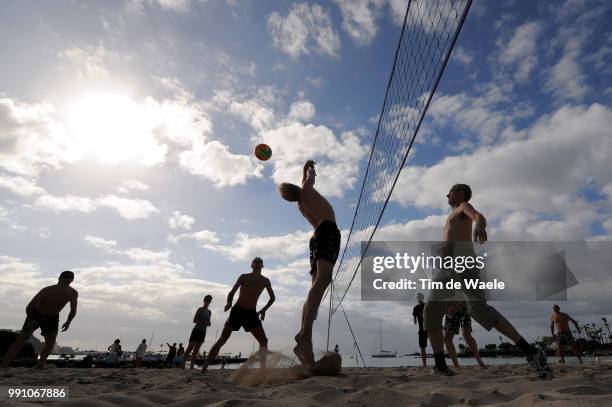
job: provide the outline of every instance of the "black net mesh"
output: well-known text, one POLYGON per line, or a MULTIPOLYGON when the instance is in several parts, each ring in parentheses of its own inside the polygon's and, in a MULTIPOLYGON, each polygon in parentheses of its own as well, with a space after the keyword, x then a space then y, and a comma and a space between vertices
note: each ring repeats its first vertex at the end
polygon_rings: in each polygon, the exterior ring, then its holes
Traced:
POLYGON ((333 280, 332 313, 338 310, 358 271, 361 260, 361 242, 369 243, 377 228, 388 201, 443 72, 471 4, 472 0, 413 0, 409 2, 371 152, 350 232, 333 280))

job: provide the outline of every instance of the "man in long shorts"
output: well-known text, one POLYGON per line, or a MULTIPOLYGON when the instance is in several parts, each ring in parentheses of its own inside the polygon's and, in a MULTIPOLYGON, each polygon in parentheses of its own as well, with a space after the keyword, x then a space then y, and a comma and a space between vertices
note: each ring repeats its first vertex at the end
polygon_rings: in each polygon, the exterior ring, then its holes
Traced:
POLYGON ((310 271, 312 284, 303 307, 300 330, 295 336, 296 345, 293 351, 303 365, 308 369, 312 369, 315 365, 312 340, 312 328, 316 315, 324 294, 332 279, 333 268, 339 253, 341 237, 340 232, 336 224, 335 214, 331 205, 314 187, 316 174, 313 161, 308 159, 303 168, 302 187, 288 183, 282 183, 279 187, 279 192, 284 199, 290 202, 297 202, 299 211, 315 229, 309 243, 310 257, 310 271))
POLYGON ((570 346, 573 352, 577 357, 580 364, 582 364, 581 353, 573 336, 569 327, 569 322, 572 322, 579 334, 581 332, 577 321, 566 313, 560 311, 559 305, 554 304, 551 316, 551 332, 553 339, 557 342, 560 360, 559 363, 565 363, 565 347, 570 346), (557 333, 555 334, 554 329, 556 325, 557 329, 557 333))
POLYGON ((44 345, 39 357, 38 367, 43 367, 45 362, 55 343, 58 332, 59 318, 60 311, 64 308, 67 303, 70 303, 70 312, 65 323, 62 326, 61 332, 66 331, 70 326, 71 322, 76 315, 78 292, 70 286, 74 279, 74 273, 71 271, 63 271, 60 275, 57 284, 45 287, 37 293, 26 307, 26 318, 18 338, 7 351, 1 367, 7 369, 11 361, 30 337, 36 329, 41 328, 41 333, 45 340, 44 345))
POLYGON ((195 325, 192 330, 189 340, 188 346, 185 352, 184 358, 182 362, 182 368, 185 369, 185 361, 191 356, 191 360, 190 369, 193 369, 201 346, 204 343, 207 330, 207 327, 211 325, 211 311, 208 309, 212 300, 212 295, 206 295, 203 300, 203 306, 198 308, 193 318, 193 322, 195 325))
MULTIPOLYGON (((480 213, 468 202, 472 195, 471 188, 465 184, 454 184, 447 195, 448 203, 452 209, 443 231, 443 239, 444 243, 441 250, 445 257, 450 256, 454 258, 470 256, 476 258, 475 250, 472 244, 472 223, 475 223, 473 234, 473 240, 481 244, 487 242, 486 218, 480 213)), ((529 366, 540 379, 549 379, 553 376, 552 371, 546 362, 546 355, 542 350, 531 345, 524 339, 507 319, 494 308, 487 304, 485 293, 481 290, 467 290, 463 288, 462 293, 466 298, 468 313, 482 326, 487 330, 495 329, 515 342, 516 346, 525 353, 529 366)), ((444 337, 442 325, 442 319, 448 308, 449 304, 447 298, 440 298, 440 293, 432 290, 424 309, 424 327, 428 332, 429 337, 434 354, 435 363, 434 374, 447 376, 455 373, 447 367, 444 352, 444 337)), ((473 268, 451 277, 459 279, 478 279, 478 268, 473 268)))
POLYGON ((231 309, 230 315, 225 324, 220 337, 210 350, 203 367, 202 373, 206 372, 208 367, 217 355, 221 348, 227 341, 230 337, 233 331, 237 331, 242 327, 246 332, 250 332, 258 342, 260 347, 261 368, 265 367, 268 341, 261 322, 265 319, 266 312, 275 300, 275 296, 271 286, 270 280, 262 275, 261 271, 263 267, 263 260, 256 256, 251 263, 252 272, 240 276, 229 293, 224 310, 226 312, 231 309), (269 296, 269 301, 260 311, 256 311, 257 301, 265 288, 269 296), (239 297, 235 305, 232 306, 234 294, 240 289, 239 297))

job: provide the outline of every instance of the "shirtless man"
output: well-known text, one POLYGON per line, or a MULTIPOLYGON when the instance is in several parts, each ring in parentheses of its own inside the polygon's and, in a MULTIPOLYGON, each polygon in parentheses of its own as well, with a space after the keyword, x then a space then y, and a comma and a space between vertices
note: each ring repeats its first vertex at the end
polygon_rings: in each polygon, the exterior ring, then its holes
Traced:
POLYGON ((218 354, 221 348, 231 336, 232 331, 236 331, 243 327, 246 332, 250 332, 259 343, 260 347, 261 367, 264 368, 266 363, 266 354, 268 341, 264 330, 261 323, 265 318, 265 313, 275 300, 275 296, 271 286, 270 280, 261 274, 261 270, 263 267, 263 260, 256 256, 251 263, 252 272, 247 274, 242 274, 237 280, 231 291, 229 292, 224 310, 226 313, 231 307, 231 312, 225 324, 220 337, 210 350, 203 366, 202 373, 206 372, 209 365, 218 354), (260 311, 256 311, 257 302, 264 288, 268 291, 269 301, 260 311), (239 288, 240 292, 237 303, 232 307, 233 299, 234 295, 239 288))
POLYGON ((315 176, 314 161, 308 159, 303 168, 302 188, 293 184, 283 183, 278 188, 281 195, 285 200, 298 203, 298 208, 301 213, 315 229, 309 244, 310 254, 310 271, 312 284, 303 307, 302 315, 301 328, 295 337, 296 344, 294 352, 304 366, 309 369, 314 368, 314 359, 312 339, 312 327, 323 296, 332 279, 333 268, 339 253, 341 237, 336 223, 334 210, 327 200, 314 188, 315 176))
POLYGON ((43 367, 45 362, 55 343, 56 337, 58 333, 59 313, 69 301, 70 303, 70 312, 65 323, 62 326, 61 332, 67 331, 77 311, 77 299, 78 295, 77 291, 70 286, 74 279, 74 273, 71 271, 64 271, 59 275, 58 283, 44 288, 37 293, 26 307, 26 312, 27 316, 21 330, 19 338, 16 341, 7 351, 1 367, 7 369, 11 361, 30 337, 36 329, 40 327, 41 333, 45 340, 44 346, 40 354, 40 358, 37 367, 43 367))
POLYGON ((580 328, 577 322, 567 314, 560 311, 560 307, 555 304, 551 316, 551 323, 550 328, 553 339, 557 342, 558 346, 560 359, 558 363, 565 363, 565 346, 567 345, 571 346, 572 351, 577 357, 581 365, 582 363, 581 355, 569 327, 569 322, 573 323, 579 334, 580 332, 580 328), (555 334, 554 329, 555 325, 557 328, 557 334, 555 334))
MULTIPOLYGON (((468 203, 472 195, 470 187, 465 184, 457 184, 452 187, 447 195, 448 203, 452 209, 443 231, 443 241, 448 242, 443 249, 453 255, 458 254, 476 256, 471 242, 472 238, 476 242, 481 244, 487 242, 486 218, 468 203), (472 222, 476 224, 472 235, 472 222)), ((463 290, 466 300, 468 313, 482 326, 488 330, 495 329, 512 340, 526 354, 529 365, 539 378, 546 379, 552 378, 552 370, 546 365, 546 355, 542 350, 532 346, 522 337, 507 319, 487 303, 483 292, 476 290, 463 290)), ((432 291, 424 309, 424 327, 428 332, 434 355, 435 364, 434 373, 441 375, 453 375, 453 371, 447 367, 444 354, 444 336, 442 326, 442 319, 448 308, 449 302, 436 297, 436 293, 432 291)), ((478 278, 472 269, 460 274, 464 278, 478 278)))

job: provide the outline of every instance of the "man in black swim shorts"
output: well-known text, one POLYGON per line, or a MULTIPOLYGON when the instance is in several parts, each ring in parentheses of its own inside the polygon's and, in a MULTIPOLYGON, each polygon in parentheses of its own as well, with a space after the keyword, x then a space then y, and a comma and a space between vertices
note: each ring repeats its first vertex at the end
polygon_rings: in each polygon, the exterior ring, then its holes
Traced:
POLYGON ((250 332, 260 344, 260 355, 261 367, 265 367, 267 347, 268 341, 261 322, 265 319, 265 313, 275 300, 275 296, 271 286, 270 280, 261 274, 261 270, 263 267, 263 260, 256 256, 251 263, 252 272, 247 274, 242 274, 237 280, 231 291, 229 292, 224 310, 226 312, 231 309, 230 315, 225 324, 220 337, 210 350, 208 354, 201 373, 206 373, 207 368, 217 355, 221 348, 227 341, 230 337, 233 331, 237 331, 242 327, 246 332, 250 332), (260 311, 256 311, 257 302, 264 288, 268 291, 269 301, 260 311), (234 295, 239 288, 241 290, 236 304, 232 306, 233 299, 234 295))
POLYGON ((41 333, 45 340, 44 346, 40 354, 38 366, 43 366, 55 343, 58 332, 59 318, 60 312, 68 302, 70 305, 70 312, 65 323, 62 326, 62 332, 67 330, 76 314, 78 293, 70 285, 74 279, 74 273, 71 271, 63 271, 58 278, 58 283, 44 288, 38 292, 26 307, 26 317, 19 337, 16 341, 7 351, 1 367, 7 369, 11 361, 30 337, 36 329, 41 328, 41 333))
POLYGON ((314 358, 312 342, 312 328, 316 315, 324 294, 332 279, 333 268, 339 253, 341 237, 336 222, 334 210, 330 204, 314 187, 316 174, 313 161, 308 159, 303 168, 302 187, 288 183, 284 183, 279 186, 279 192, 285 200, 298 203, 298 208, 301 213, 315 229, 309 244, 310 254, 310 271, 312 284, 303 307, 302 315, 301 328, 295 337, 296 344, 294 352, 304 366, 310 369, 314 366, 314 358))

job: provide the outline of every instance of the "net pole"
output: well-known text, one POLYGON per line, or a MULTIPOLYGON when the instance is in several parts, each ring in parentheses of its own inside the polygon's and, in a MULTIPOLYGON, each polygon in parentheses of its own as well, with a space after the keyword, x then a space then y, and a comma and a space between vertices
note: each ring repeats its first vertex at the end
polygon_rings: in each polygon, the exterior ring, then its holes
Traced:
POLYGON ((364 360, 359 346, 356 338, 353 331, 352 327, 350 323, 346 312, 341 303, 340 305, 341 309, 343 313, 348 326, 354 342, 354 345, 356 348, 362 361, 363 367, 367 367, 364 360))

